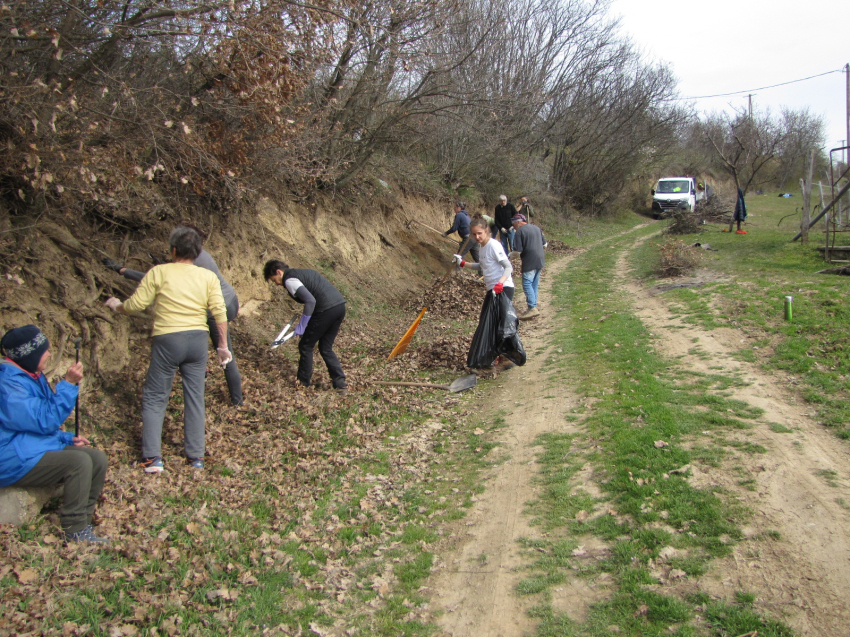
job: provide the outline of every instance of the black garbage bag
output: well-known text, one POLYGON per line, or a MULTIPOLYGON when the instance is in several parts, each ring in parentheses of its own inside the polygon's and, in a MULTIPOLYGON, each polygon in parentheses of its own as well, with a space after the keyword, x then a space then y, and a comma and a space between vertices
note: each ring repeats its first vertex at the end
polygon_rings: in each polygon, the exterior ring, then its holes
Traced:
POLYGON ((504 293, 496 295, 488 292, 483 303, 478 326, 474 335, 467 359, 467 366, 471 368, 485 368, 493 366, 496 356, 503 355, 521 367, 526 361, 526 354, 518 335, 518 329, 519 321, 510 299, 504 293))
POLYGON ((497 340, 500 341, 510 338, 518 333, 519 320, 512 302, 504 293, 495 295, 496 303, 499 310, 499 321, 497 331, 497 340))
POLYGON ((499 310, 499 323, 497 331, 496 353, 507 358, 519 366, 526 364, 527 356, 518 334, 519 321, 511 300, 504 294, 500 294, 495 296, 499 310))
POLYGON ((499 324, 499 306, 494 295, 488 292, 483 303, 477 329, 473 337, 467 359, 467 367, 472 368, 485 368, 493 366, 495 359, 498 355, 496 350, 497 338, 497 331, 499 324))

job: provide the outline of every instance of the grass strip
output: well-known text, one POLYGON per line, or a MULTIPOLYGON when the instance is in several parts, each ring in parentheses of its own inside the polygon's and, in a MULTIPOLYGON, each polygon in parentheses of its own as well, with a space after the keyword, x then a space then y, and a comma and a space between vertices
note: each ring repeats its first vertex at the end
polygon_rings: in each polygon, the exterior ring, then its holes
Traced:
MULTIPOLYGON (((695 288, 672 290, 662 295, 684 320, 711 329, 723 326, 739 330, 745 343, 734 342, 740 359, 761 364, 766 368, 786 372, 790 383, 818 414, 823 425, 833 428, 840 439, 850 438, 850 344, 845 327, 850 318, 850 280, 841 276, 815 274, 831 265, 822 260, 817 248, 823 242, 821 233, 813 232, 810 245, 790 241, 796 230, 786 217, 794 212, 793 201, 766 195, 749 197, 748 208, 752 211, 747 236, 721 232, 721 226, 708 224, 705 232, 680 237, 685 243, 708 242, 717 251, 706 251, 704 267, 710 269, 717 280, 695 288), (784 321, 784 299, 787 295, 793 297, 793 321, 784 321)), ((657 236, 638 249, 635 261, 643 277, 652 283, 658 245, 665 239, 657 236)))
POLYGON ((721 394, 730 385, 727 378, 680 373, 653 351, 653 340, 614 284, 616 252, 649 228, 597 247, 575 259, 554 284, 560 324, 552 348, 564 354, 549 365, 555 383, 568 379, 578 390, 584 403, 565 418, 585 414, 577 433, 549 433, 539 438, 542 494, 531 508, 546 537, 526 544, 534 558, 529 575, 519 586, 518 593, 540 595, 532 614, 540 620, 539 635, 673 635, 736 634, 743 613, 760 635, 787 635, 786 628, 734 602, 708 617, 704 603, 665 593, 662 583, 685 577, 695 578, 705 573, 712 558, 726 555, 741 536, 739 525, 746 519, 746 512, 718 488, 696 488, 688 481, 689 466, 707 456, 723 456, 724 436, 713 436, 704 452, 692 444, 709 432, 745 429, 761 412, 721 394), (578 623, 552 608, 551 589, 571 576, 598 577, 603 573, 610 583, 610 597, 592 606, 585 622, 578 623), (589 463, 603 493, 594 497, 576 486, 574 474, 589 463), (591 551, 580 548, 591 535, 601 540, 604 547, 591 551))

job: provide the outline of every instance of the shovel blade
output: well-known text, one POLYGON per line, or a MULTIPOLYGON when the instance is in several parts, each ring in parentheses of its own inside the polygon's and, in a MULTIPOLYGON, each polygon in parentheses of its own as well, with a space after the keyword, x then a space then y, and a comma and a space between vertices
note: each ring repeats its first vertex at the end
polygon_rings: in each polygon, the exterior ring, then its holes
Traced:
POLYGON ((475 387, 477 384, 478 377, 474 374, 470 374, 459 378, 452 382, 448 387, 449 391, 456 393, 475 387))

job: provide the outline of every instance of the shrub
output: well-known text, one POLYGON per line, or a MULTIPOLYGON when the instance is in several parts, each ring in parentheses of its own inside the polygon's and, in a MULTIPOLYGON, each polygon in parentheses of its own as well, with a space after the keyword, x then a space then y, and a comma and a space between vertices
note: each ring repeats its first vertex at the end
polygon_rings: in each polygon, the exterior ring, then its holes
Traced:
POLYGON ((672 221, 667 230, 667 234, 695 234, 702 231, 702 217, 700 213, 679 209, 678 208, 671 211, 669 215, 672 221))
POLYGON ((659 249, 659 261, 657 269, 657 273, 662 276, 682 276, 691 273, 701 263, 704 256, 701 249, 687 244, 680 239, 669 238, 659 249))

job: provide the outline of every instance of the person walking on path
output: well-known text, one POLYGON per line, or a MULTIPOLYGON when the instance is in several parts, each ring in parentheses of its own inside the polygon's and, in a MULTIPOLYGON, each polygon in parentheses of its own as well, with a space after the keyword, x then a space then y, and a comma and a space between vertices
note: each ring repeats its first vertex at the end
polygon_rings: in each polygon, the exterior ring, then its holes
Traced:
MULTIPOLYGON (((155 306, 150 362, 142 395, 142 456, 141 465, 146 473, 162 472, 164 468, 161 453, 162 426, 175 373, 180 370, 183 385, 184 411, 184 443, 186 456, 191 466, 201 470, 204 466, 205 442, 205 405, 204 390, 208 349, 207 310, 213 314, 220 345, 228 343, 227 313, 219 279, 211 271, 194 265, 202 249, 202 239, 195 230, 180 225, 169 235, 172 262, 153 267, 144 277, 135 293, 123 303, 111 296, 105 304, 114 311, 126 314, 140 312, 151 305, 155 306)), ((216 349, 219 364, 223 366, 232 361, 232 356, 227 346, 216 349)))
POLYGON ((291 298, 305 306, 299 323, 294 332, 299 338, 299 352, 300 356, 297 374, 297 379, 300 384, 308 388, 311 384, 313 372, 313 352, 317 342, 320 354, 326 365, 334 389, 344 394, 347 389, 346 377, 336 354, 333 349, 334 342, 346 314, 346 302, 341 293, 320 273, 311 269, 293 269, 280 260, 270 260, 264 266, 264 275, 265 279, 285 288, 291 298))
MULTIPOLYGON (((747 234, 747 231, 741 229, 741 224, 747 219, 747 212, 744 198, 744 194, 741 188, 737 188, 737 195, 735 207, 733 215, 733 222, 737 222, 737 234, 747 234)), ((730 223, 730 232, 732 227, 732 223, 730 223)))
MULTIPOLYGON (((202 249, 199 255, 194 261, 194 265, 204 268, 212 272, 218 277, 225 303, 228 323, 236 319, 239 311, 239 301, 235 290, 223 277, 214 259, 206 250, 202 249)), ((223 368, 232 406, 239 406, 243 404, 243 397, 241 377, 235 358, 223 368)), ((145 273, 127 268, 108 257, 103 259, 104 265, 128 279, 139 282, 144 278, 145 273)), ((207 324, 212 342, 215 349, 219 348, 219 339, 214 317, 208 311, 207 316, 207 324)), ((181 227, 188 227, 196 231, 203 241, 205 236, 198 228, 191 224, 182 222, 181 227)), ((233 356, 234 351, 232 345, 230 330, 228 330, 227 348, 233 356)))
POLYGON ((505 254, 510 253, 513 237, 513 229, 511 220, 513 216, 517 214, 517 211, 513 204, 508 202, 506 195, 502 194, 500 197, 500 203, 495 208, 495 222, 500 231, 502 248, 505 254))
POLYGON ((96 535, 91 524, 96 503, 103 489, 108 463, 106 454, 92 447, 87 439, 62 430, 61 426, 74 409, 83 375, 82 362, 74 363, 53 391, 43 373, 51 354, 47 337, 34 324, 8 330, 0 342, 4 359, 0 364, 0 487, 51 487, 64 482, 63 502, 60 512, 60 522, 67 542, 106 544, 110 540, 96 535))
MULTIPOLYGON (((478 217, 471 222, 471 235, 480 247, 480 261, 476 263, 466 262, 460 254, 453 255, 453 261, 462 268, 465 267, 482 272, 486 289, 494 294, 504 294, 512 301, 514 297, 514 286, 512 278, 513 269, 508 257, 499 241, 491 237, 489 226, 485 219, 478 217)), ((509 360, 502 361, 497 359, 495 366, 495 371, 502 371, 515 365, 509 360)))
POLYGON ((527 312, 518 318, 522 319, 529 319, 539 316, 537 305, 540 275, 545 265, 544 243, 546 243, 542 231, 538 226, 530 225, 522 213, 518 213, 512 220, 516 232, 514 239, 514 251, 519 253, 521 261, 522 283, 528 307, 527 312))
POLYGON ((453 224, 442 236, 446 237, 456 231, 460 237, 459 246, 459 250, 464 256, 468 251, 475 261, 479 262, 479 249, 477 243, 471 240, 467 242, 470 232, 470 218, 469 213, 465 210, 466 206, 464 202, 457 202, 454 209, 455 213, 453 224))

